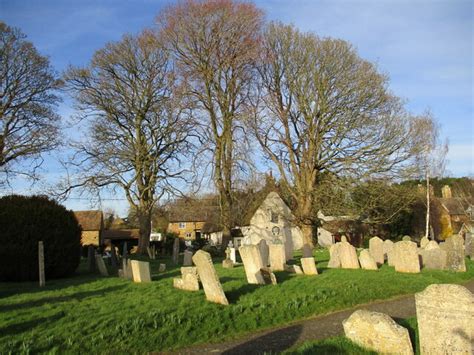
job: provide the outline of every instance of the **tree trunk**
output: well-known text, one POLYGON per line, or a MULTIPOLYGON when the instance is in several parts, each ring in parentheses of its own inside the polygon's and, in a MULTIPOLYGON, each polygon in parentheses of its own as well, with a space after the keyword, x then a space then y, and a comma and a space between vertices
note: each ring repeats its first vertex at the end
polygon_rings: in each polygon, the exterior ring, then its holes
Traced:
POLYGON ((314 247, 313 240, 313 226, 311 225, 306 224, 302 224, 300 227, 302 231, 303 237, 303 244, 307 244, 312 248, 314 247))
POLYGON ((141 255, 146 255, 147 253, 147 249, 149 246, 149 242, 151 230, 151 214, 147 213, 144 213, 139 215, 139 235, 138 248, 137 253, 141 255))

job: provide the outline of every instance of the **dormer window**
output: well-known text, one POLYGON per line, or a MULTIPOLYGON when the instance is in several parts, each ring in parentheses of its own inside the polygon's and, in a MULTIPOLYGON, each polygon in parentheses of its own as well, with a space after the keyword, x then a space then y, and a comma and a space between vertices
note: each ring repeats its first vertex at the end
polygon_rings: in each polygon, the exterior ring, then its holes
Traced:
POLYGON ((179 229, 185 229, 186 227, 186 223, 184 222, 180 222, 179 225, 179 229))

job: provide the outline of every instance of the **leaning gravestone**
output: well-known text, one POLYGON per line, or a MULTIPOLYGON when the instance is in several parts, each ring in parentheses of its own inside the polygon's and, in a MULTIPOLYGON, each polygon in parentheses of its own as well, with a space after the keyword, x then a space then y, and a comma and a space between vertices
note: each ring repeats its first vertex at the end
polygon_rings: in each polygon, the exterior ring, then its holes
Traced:
POLYGON ((151 282, 150 267, 150 263, 136 260, 132 260, 131 263, 132 273, 133 277, 133 281, 138 283, 151 282))
POLYGON ((194 255, 192 259, 197 268, 197 271, 203 287, 206 297, 208 301, 225 305, 229 304, 227 299, 222 288, 219 278, 215 269, 210 254, 202 250, 198 250, 194 255))
POLYGON ((466 270, 464 249, 463 238, 458 235, 454 235, 446 239, 445 246, 445 250, 447 253, 447 261, 446 266, 448 270, 459 272, 465 272, 466 270))
POLYGON ((369 270, 378 270, 377 264, 373 258, 371 253, 367 250, 365 249, 363 250, 362 250, 359 256, 359 261, 362 269, 369 270))
POLYGON ((306 258, 313 257, 313 248, 308 244, 304 244, 302 248, 302 258, 306 258))
POLYGON ((261 239, 257 245, 258 245, 260 252, 260 253, 264 267, 267 267, 269 264, 269 247, 267 243, 264 239, 261 239))
POLYGON ((341 261, 341 268, 350 269, 358 269, 360 268, 358 259, 355 247, 353 246, 347 242, 341 242, 338 249, 340 261, 341 261))
POLYGON ((270 266, 273 272, 274 271, 284 271, 286 262, 285 248, 284 244, 270 244, 269 248, 269 252, 270 266))
POLYGON ((173 279, 173 286, 176 288, 189 291, 199 291, 199 279, 196 267, 181 267, 181 271, 182 277, 173 279))
POLYGON ((426 237, 422 237, 420 241, 420 246, 421 248, 425 248, 427 244, 428 244, 430 240, 426 237))
POLYGON ((383 240, 378 237, 374 237, 369 239, 369 250, 370 254, 374 260, 378 265, 380 265, 384 264, 384 244, 383 240))
POLYGON ((327 266, 329 267, 327 268, 339 268, 341 267, 341 263, 339 253, 339 248, 341 243, 337 243, 335 244, 334 244, 329 247, 330 259, 327 266))
POLYGON ((103 276, 109 276, 106 266, 103 259, 101 255, 97 254, 95 256, 95 260, 99 273, 103 276))
POLYGON ((192 260, 193 252, 185 249, 184 254, 183 266, 192 266, 192 260))
POLYGON ((239 252, 244 266, 248 284, 265 284, 265 281, 262 276, 261 269, 265 267, 263 263, 258 245, 243 245, 239 248, 239 252))
POLYGON ((418 252, 416 243, 409 241, 400 241, 394 244, 395 262, 395 271, 399 272, 408 273, 420 273, 420 264, 418 252))
POLYGON ((300 259, 301 261, 302 268, 305 275, 317 275, 318 273, 314 257, 310 256, 312 257, 304 257, 300 259))
POLYGON ((472 293, 466 288, 460 285, 442 284, 434 284, 427 287, 424 291, 415 294, 416 311, 418 327, 421 354, 473 354, 474 328, 474 298, 472 293))
POLYGON ((413 350, 408 330, 399 325, 389 316, 383 313, 373 312, 365 310, 357 310, 347 319, 343 321, 343 325, 345 336, 355 343, 365 348, 370 349, 382 354, 413 354, 413 350))
POLYGON ((179 262, 179 238, 175 238, 173 243, 172 260, 174 264, 178 264, 179 262))

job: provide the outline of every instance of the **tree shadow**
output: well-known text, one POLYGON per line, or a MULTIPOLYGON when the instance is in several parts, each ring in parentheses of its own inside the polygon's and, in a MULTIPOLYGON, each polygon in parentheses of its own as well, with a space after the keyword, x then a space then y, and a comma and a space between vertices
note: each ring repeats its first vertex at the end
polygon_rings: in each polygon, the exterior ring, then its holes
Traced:
MULTIPOLYGON (((254 292, 254 291, 260 287, 265 287, 266 285, 247 284, 242 286, 237 289, 229 291, 225 291, 225 293, 230 303, 234 303, 238 301, 238 299, 246 294, 254 292)), ((272 285, 267 285, 270 286, 272 285)))
POLYGON ((12 324, 8 326, 0 328, 0 333, 2 336, 19 334, 32 329, 40 325, 46 325, 55 322, 65 316, 64 312, 61 311, 51 316, 47 317, 43 317, 32 320, 27 321, 20 323, 12 324))
POLYGON ((225 276, 227 277, 222 277, 220 278, 220 282, 223 283, 236 280, 240 280, 241 279, 237 277, 233 277, 225 276))
POLYGON ((0 305, 0 312, 5 312, 19 309, 23 309, 37 307, 41 306, 47 303, 52 303, 65 302, 73 300, 81 300, 88 297, 103 296, 105 293, 114 292, 127 286, 125 285, 120 285, 96 290, 92 291, 87 291, 75 293, 68 295, 52 297, 47 297, 36 300, 20 303, 5 305, 0 305))
POLYGON ((231 355, 236 354, 252 354, 275 353, 279 353, 293 346, 299 338, 303 329, 302 325, 296 325, 281 329, 280 329, 250 340, 225 351, 221 354, 231 355))

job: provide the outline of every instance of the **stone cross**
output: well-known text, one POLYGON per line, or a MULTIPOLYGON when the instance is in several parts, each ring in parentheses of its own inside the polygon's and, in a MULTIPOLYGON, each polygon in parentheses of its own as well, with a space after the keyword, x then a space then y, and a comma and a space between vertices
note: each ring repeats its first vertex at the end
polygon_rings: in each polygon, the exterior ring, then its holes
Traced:
POLYGON ((208 301, 225 305, 228 305, 229 303, 225 295, 217 273, 212 262, 210 254, 202 250, 198 250, 194 255, 192 259, 197 268, 197 271, 203 287, 206 297, 208 301))
POLYGON ((181 267, 181 271, 182 277, 173 279, 173 286, 176 288, 188 291, 199 291, 199 279, 196 267, 181 267))
POLYGON ((39 286, 44 288, 45 284, 45 275, 44 256, 44 248, 43 241, 39 241, 38 244, 38 252, 39 272, 39 286))

